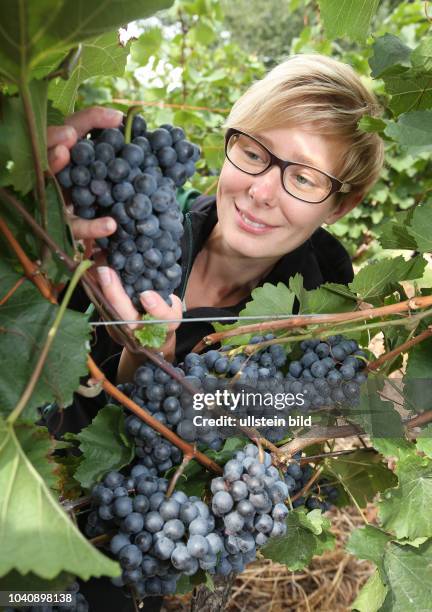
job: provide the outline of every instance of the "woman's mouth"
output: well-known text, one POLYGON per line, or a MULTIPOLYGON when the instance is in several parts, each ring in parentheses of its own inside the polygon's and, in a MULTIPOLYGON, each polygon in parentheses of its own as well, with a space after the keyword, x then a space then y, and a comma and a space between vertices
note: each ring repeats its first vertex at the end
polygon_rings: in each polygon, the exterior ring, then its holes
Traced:
POLYGON ((237 214, 237 218, 239 226, 246 231, 255 234, 260 234, 267 233, 273 229, 275 229, 275 226, 268 225, 259 221, 255 218, 248 214, 240 210, 236 204, 235 206, 237 214))

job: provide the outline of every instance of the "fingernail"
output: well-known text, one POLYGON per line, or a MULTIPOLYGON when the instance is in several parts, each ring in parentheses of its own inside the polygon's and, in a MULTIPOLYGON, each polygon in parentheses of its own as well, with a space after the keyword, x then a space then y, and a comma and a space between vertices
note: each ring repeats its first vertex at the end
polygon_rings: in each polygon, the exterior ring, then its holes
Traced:
POLYGON ((106 287, 111 284, 111 276, 109 268, 104 266, 102 266, 97 268, 98 273, 101 286, 106 287))
POLYGON ((59 129, 59 136, 61 140, 67 141, 74 137, 75 131, 71 126, 64 126, 59 129))
POLYGON ((105 113, 106 117, 110 118, 117 118, 120 120, 122 117, 123 119, 123 113, 120 111, 115 109, 109 108, 105 108, 105 113))
POLYGON ((140 295, 141 300, 143 304, 146 308, 152 308, 156 306, 157 302, 154 296, 154 292, 149 290, 142 292, 140 295))
POLYGON ((104 231, 112 233, 116 228, 116 224, 114 220, 110 218, 109 218, 105 220, 104 219, 103 226, 104 231))

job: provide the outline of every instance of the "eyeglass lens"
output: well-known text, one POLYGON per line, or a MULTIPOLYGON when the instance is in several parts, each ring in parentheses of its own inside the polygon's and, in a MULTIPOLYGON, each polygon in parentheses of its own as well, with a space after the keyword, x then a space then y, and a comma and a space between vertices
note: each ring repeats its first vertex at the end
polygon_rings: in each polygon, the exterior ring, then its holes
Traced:
MULTIPOLYGON (((310 202, 318 202, 324 199, 330 192, 332 188, 332 183, 330 178, 318 171, 300 164, 289 165, 284 171, 283 176, 283 183, 285 188, 291 195, 310 202)), ((227 146, 227 156, 230 162, 234 164, 239 169, 250 174, 259 174, 267 169, 271 162, 269 152, 257 142, 246 135, 240 134, 233 134, 230 139, 227 146)))

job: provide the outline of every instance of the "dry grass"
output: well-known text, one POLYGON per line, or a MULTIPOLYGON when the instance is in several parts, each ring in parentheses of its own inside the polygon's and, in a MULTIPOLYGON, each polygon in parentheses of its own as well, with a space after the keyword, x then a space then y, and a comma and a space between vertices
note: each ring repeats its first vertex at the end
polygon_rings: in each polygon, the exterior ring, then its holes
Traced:
MULTIPOLYGON (((345 542, 354 529, 363 525, 363 520, 356 509, 345 508, 341 510, 334 509, 328 513, 332 523, 332 531, 335 535, 337 544, 333 551, 326 552, 323 556, 314 558, 309 567, 299 572, 291 572, 285 566, 263 559, 250 564, 244 573, 237 578, 230 600, 226 608, 226 612, 314 612, 347 612, 361 587, 373 571, 373 564, 356 559, 344 550, 345 542)), ((167 598, 162 612, 187 612, 189 608, 189 596, 167 598)), ((373 523, 375 519, 374 507, 370 506, 366 510, 367 520, 373 523)))

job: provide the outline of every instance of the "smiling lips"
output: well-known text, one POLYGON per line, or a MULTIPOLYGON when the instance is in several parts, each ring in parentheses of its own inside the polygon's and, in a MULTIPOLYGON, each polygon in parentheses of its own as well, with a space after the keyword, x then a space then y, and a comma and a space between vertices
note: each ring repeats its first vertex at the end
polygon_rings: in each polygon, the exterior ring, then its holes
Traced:
POLYGON ((235 206, 237 213, 238 222, 241 228, 251 233, 256 234, 260 234, 267 233, 276 227, 264 223, 260 220, 253 216, 240 210, 235 203, 235 206))

